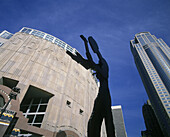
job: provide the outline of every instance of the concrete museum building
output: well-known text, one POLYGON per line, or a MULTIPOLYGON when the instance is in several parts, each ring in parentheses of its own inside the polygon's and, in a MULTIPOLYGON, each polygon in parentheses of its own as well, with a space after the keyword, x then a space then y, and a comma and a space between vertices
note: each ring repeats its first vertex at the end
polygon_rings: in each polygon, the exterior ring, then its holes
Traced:
POLYGON ((87 136, 87 125, 92 109, 94 100, 98 91, 98 86, 97 81, 89 70, 86 69, 71 58, 65 51, 70 51, 73 55, 78 51, 61 40, 48 34, 37 30, 24 27, 19 32, 12 34, 7 31, 2 31, 0 34, 0 104, 1 110, 8 101, 9 103, 5 111, 0 118, 0 123, 1 135, 6 132, 6 130, 10 124, 11 120, 15 118, 15 127, 12 132, 19 136, 33 136, 60 137, 64 136, 81 137, 87 136), (10 101, 10 95, 14 86, 20 88, 20 93, 17 94, 17 98, 10 101))

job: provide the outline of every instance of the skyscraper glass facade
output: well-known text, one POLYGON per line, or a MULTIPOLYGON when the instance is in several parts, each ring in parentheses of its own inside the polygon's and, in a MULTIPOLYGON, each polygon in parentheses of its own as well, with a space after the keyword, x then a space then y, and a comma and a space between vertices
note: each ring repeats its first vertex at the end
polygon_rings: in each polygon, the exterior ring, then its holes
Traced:
POLYGON ((131 50, 134 57, 135 63, 139 72, 144 85, 156 115, 158 119, 160 125, 165 136, 170 136, 170 81, 170 70, 169 66, 170 64, 169 57, 170 59, 169 50, 170 50, 168 45, 161 39, 157 39, 154 35, 152 35, 148 32, 144 32, 136 34, 134 40, 131 40, 130 44, 131 46, 131 50))

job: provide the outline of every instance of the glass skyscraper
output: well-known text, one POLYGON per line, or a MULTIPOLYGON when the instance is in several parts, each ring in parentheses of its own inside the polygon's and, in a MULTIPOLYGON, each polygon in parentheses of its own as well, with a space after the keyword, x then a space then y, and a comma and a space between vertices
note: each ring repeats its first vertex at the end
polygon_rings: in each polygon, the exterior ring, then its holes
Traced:
POLYGON ((161 38, 157 39, 154 35, 152 35, 148 32, 143 32, 136 34, 134 39, 130 41, 130 45, 132 53, 134 57, 135 63, 136 65, 147 93, 150 101, 155 113, 161 128, 165 136, 169 137, 170 135, 170 69, 169 67, 170 63, 169 59, 170 59, 169 51, 169 47, 161 38))

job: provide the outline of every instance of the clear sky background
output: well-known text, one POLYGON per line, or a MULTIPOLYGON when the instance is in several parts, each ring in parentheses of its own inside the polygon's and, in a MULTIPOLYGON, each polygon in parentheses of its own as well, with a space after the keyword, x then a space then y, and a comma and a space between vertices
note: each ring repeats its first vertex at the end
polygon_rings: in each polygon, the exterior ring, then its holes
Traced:
MULTIPOLYGON (((85 52, 84 45, 79 36, 82 34, 87 37, 92 35, 98 43, 101 52, 109 64, 110 70, 109 84, 112 100, 112 105, 122 105, 126 129, 128 137, 139 137, 141 134, 141 130, 145 130, 144 120, 142 114, 142 106, 147 99, 147 95, 134 62, 132 54, 130 50, 130 40, 133 39, 135 34, 141 32, 148 31, 155 35, 158 38, 162 38, 170 46, 170 0, 0 0, 0 31, 6 30, 12 33, 18 32, 24 26, 36 29, 50 34, 62 40, 78 50, 85 58, 85 52)), ((96 57, 94 55, 95 61, 97 61, 96 57)))

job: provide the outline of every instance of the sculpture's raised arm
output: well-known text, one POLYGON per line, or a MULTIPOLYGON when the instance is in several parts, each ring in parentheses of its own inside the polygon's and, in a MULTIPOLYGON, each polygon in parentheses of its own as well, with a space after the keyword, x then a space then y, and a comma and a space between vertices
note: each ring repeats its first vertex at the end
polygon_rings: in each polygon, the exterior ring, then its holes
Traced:
POLYGON ((96 71, 96 73, 100 74, 102 77, 107 79, 108 77, 108 67, 107 63, 103 57, 102 56, 99 50, 98 46, 96 42, 93 38, 94 37, 89 36, 91 37, 88 37, 88 40, 82 35, 80 35, 81 38, 84 42, 86 51, 87 61, 89 65, 89 69, 90 68, 96 71), (93 60, 89 50, 88 43, 89 40, 89 42, 91 47, 94 53, 96 53, 99 59, 99 64, 96 64, 93 60))
POLYGON ((92 49, 94 53, 96 53, 99 59, 99 61, 103 59, 103 58, 99 50, 99 48, 96 42, 91 35, 89 38, 88 36, 88 40, 92 49))
POLYGON ((108 72, 109 70, 108 65, 106 61, 102 56, 99 50, 99 48, 96 42, 91 35, 89 38, 88 36, 88 40, 92 49, 94 53, 96 53, 99 59, 99 64, 95 64, 94 69, 95 71, 96 69, 96 72, 101 74, 103 78, 107 79, 108 77, 108 72))
POLYGON ((86 51, 86 55, 88 60, 91 65, 92 68, 95 64, 95 63, 92 58, 91 54, 90 54, 88 46, 88 42, 86 38, 82 35, 80 35, 81 38, 84 42, 86 51))

